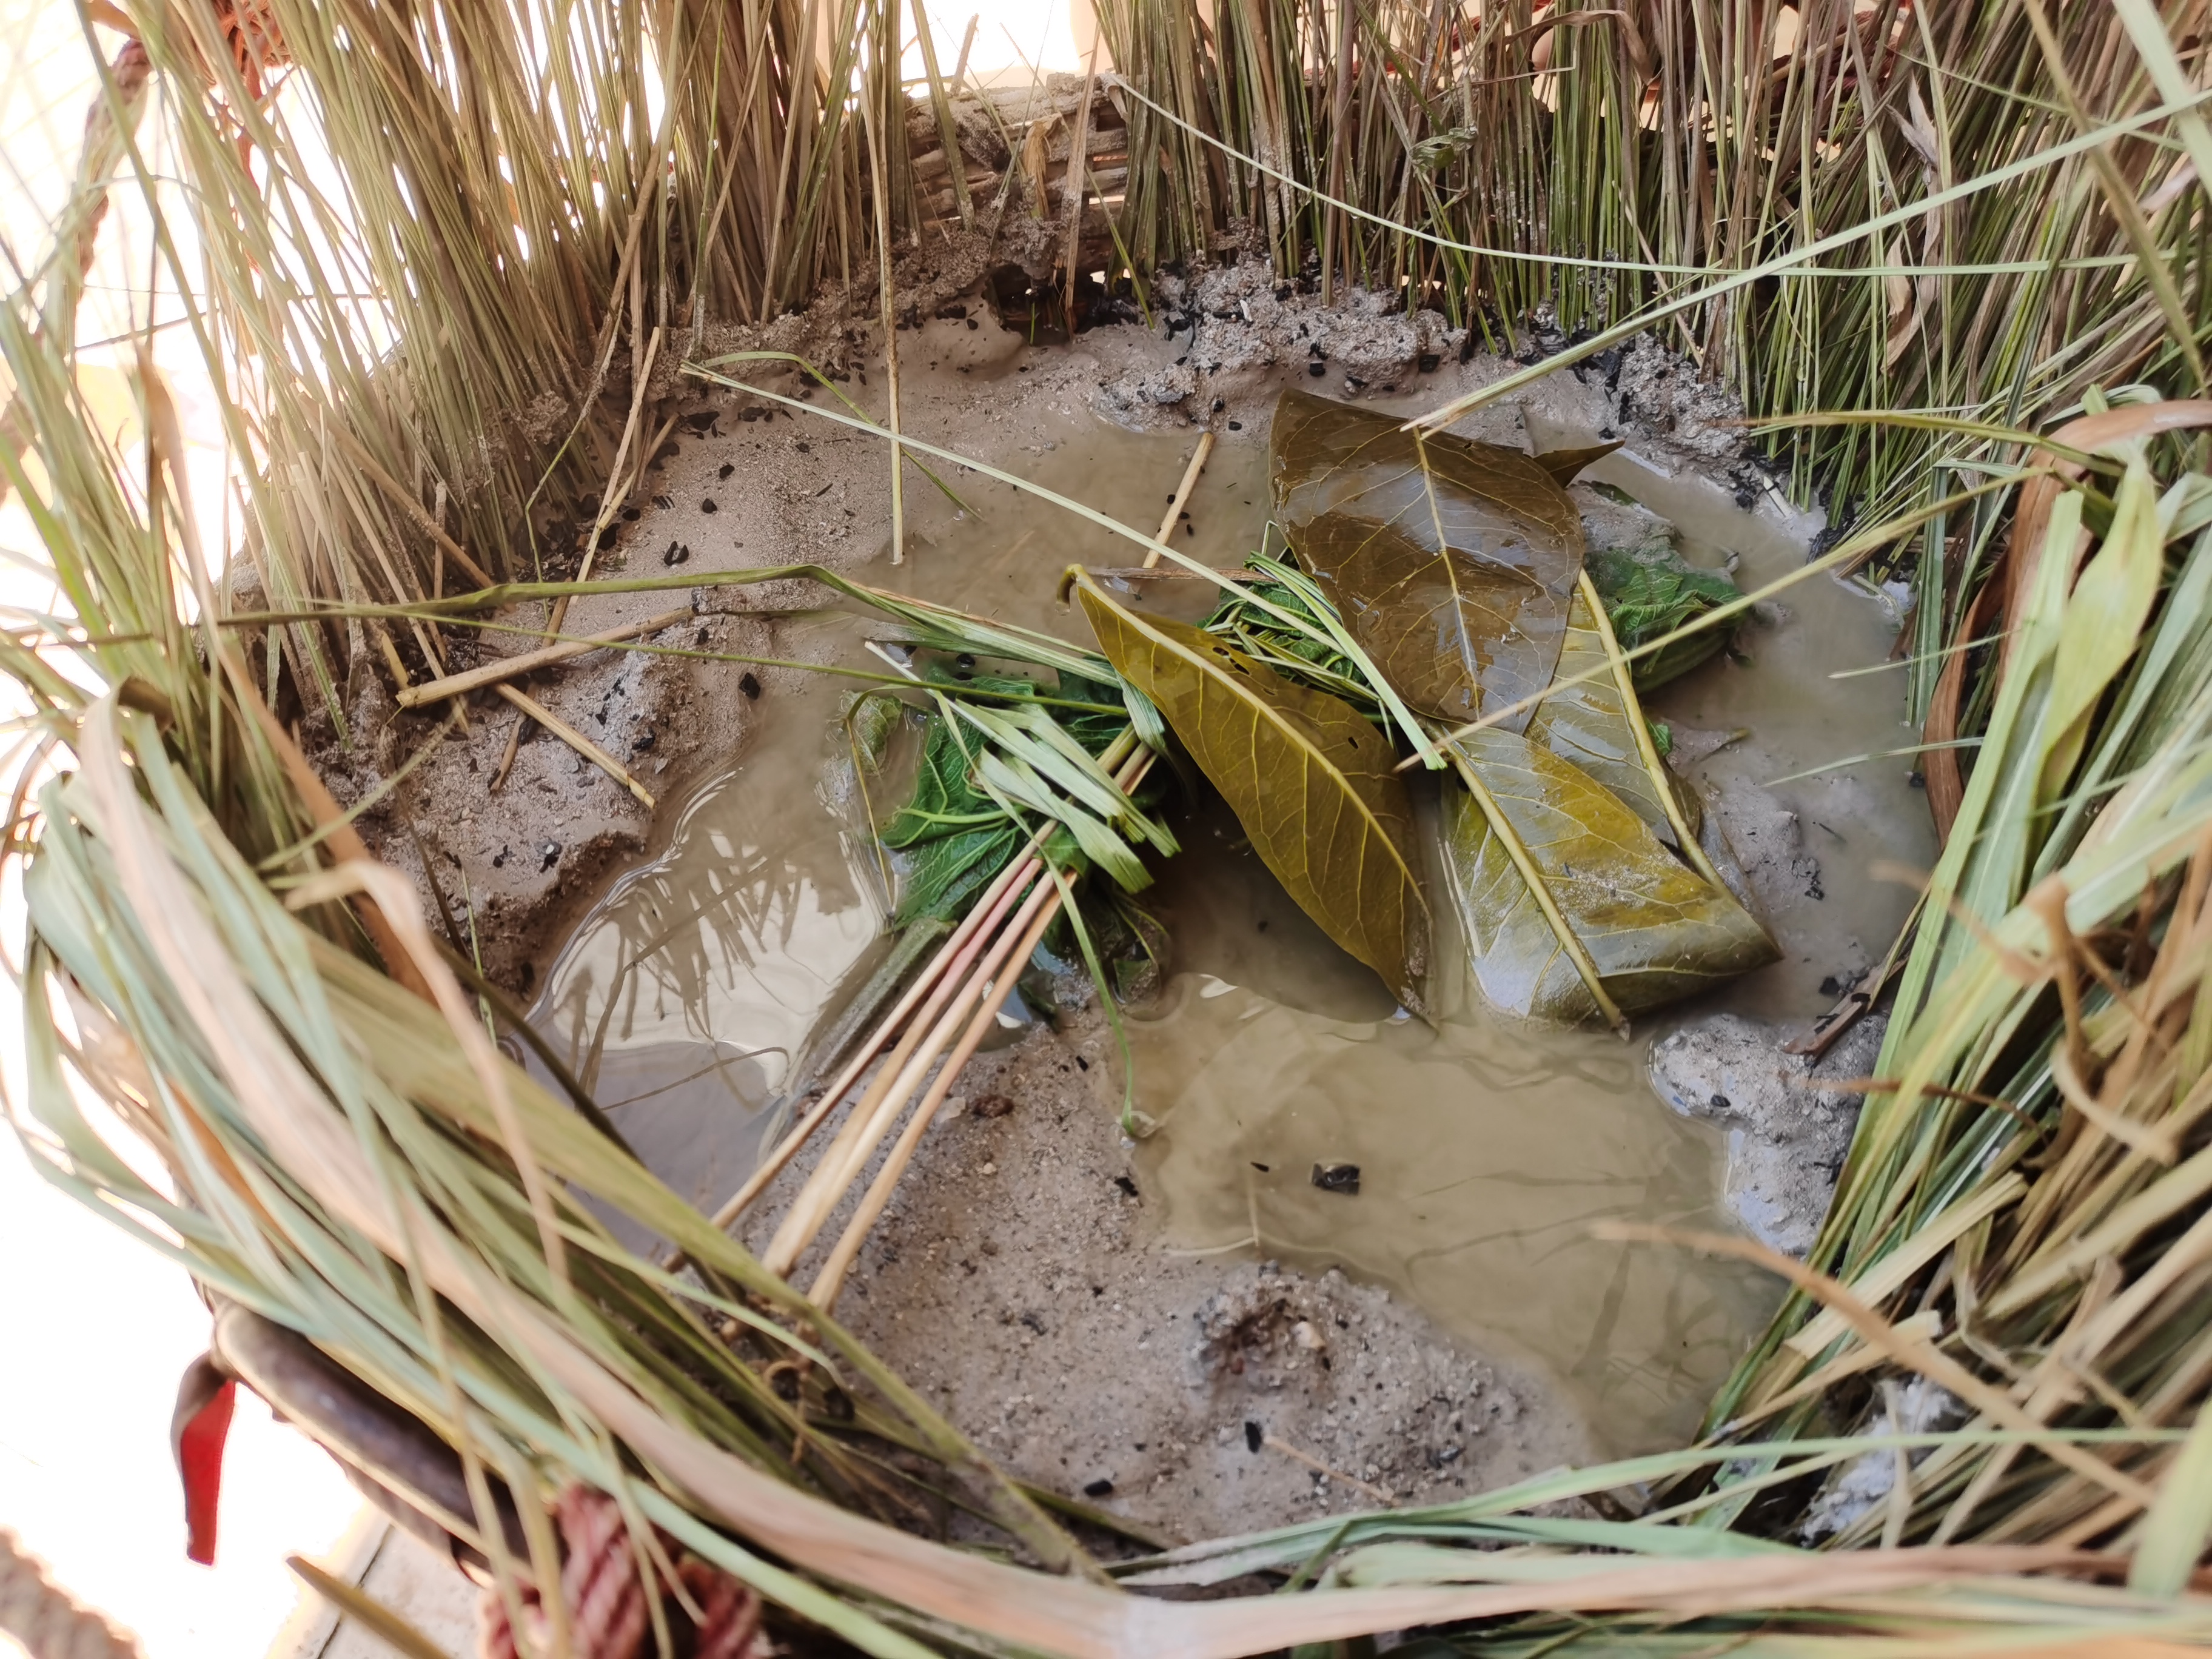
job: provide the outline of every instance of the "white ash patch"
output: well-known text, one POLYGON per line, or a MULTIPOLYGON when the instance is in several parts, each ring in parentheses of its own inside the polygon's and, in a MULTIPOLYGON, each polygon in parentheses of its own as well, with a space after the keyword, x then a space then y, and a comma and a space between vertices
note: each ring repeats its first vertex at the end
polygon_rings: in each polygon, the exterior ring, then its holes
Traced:
POLYGON ((1817 1237, 1853 1133, 1863 1099, 1855 1092, 1820 1086, 1822 1079, 1855 1079, 1868 1075, 1879 1050, 1887 1017, 1869 1015, 1845 1033, 1817 1062, 1784 1053, 1780 1045, 1792 1032, 1735 1014, 1720 1014, 1683 1027, 1654 1044, 1648 1060, 1650 1082, 1662 1102, 1680 1115, 1713 1122, 1728 1131, 1729 1143, 1724 1192, 1729 1208, 1762 1243, 1802 1259, 1817 1237))
MULTIPOLYGON (((1836 1468, 1808 1510, 1800 1528, 1800 1540, 1808 1545, 1843 1532, 1887 1504, 1896 1486, 1900 1459, 1893 1448, 1870 1451, 1836 1468)), ((1916 1376, 1882 1389, 1863 1436, 1881 1436, 1939 1432, 1962 1423, 1968 1414, 1962 1401, 1927 1378, 1916 1376)), ((1929 1455, 1925 1449, 1906 1453, 1907 1466, 1917 1465, 1929 1455)))

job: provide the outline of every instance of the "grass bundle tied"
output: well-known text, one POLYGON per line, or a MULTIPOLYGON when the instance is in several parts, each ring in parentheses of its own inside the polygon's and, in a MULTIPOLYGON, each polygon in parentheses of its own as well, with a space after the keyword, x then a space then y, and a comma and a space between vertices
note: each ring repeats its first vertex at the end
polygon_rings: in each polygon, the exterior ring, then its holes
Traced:
MULTIPOLYGON (((914 89, 884 72, 909 21, 891 0, 769 0, 745 8, 126 4, 81 14, 127 27, 52 256, 18 269, 0 313, 0 471, 56 597, 0 631, 0 668, 22 695, 5 851, 28 902, 19 969, 31 1091, 10 1118, 41 1173, 188 1270, 224 1313, 279 1328, 423 1429, 457 1474, 405 1496, 485 1565, 515 1638, 532 1651, 589 1653, 559 1588, 579 1492, 611 1506, 601 1542, 633 1558, 656 1651, 678 1653, 708 1612, 696 1568, 739 1585, 784 1642, 878 1654, 1321 1655, 1408 1631, 1412 1654, 1896 1655, 2212 1646, 2212 500, 2201 391, 2209 137, 2191 58, 2208 33, 2203 4, 2058 0, 1784 7, 1748 0, 1468 8, 1393 1, 1101 4, 1129 163, 1103 208, 1135 276, 1249 232, 1286 280, 1365 283, 1507 343, 1599 359, 1650 329, 1795 430, 1798 481, 1873 519, 1826 565, 1880 553, 1914 575, 1909 712, 1929 725, 1930 801, 1948 838, 1905 948, 1893 1015, 1831 1217, 1808 1263, 1718 1239, 1651 1241, 1758 1255, 1794 1289, 1691 1447, 1425 1508, 1340 1517, 1127 1558, 1105 1516, 1011 1480, 834 1321, 835 1270, 804 1295, 781 1278, 830 1212, 818 1203, 763 1263, 677 1198, 605 1133, 586 1097, 556 1097, 503 1057, 407 884, 372 860, 276 716, 392 666, 428 678, 495 604, 643 584, 521 581, 591 556, 665 414, 652 366, 847 283, 856 311, 923 225, 919 145, 1003 166, 935 65, 914 89), (198 543, 173 406, 142 358, 139 440, 122 449, 93 416, 75 324, 88 245, 115 173, 155 222, 158 283, 216 391, 240 477, 243 573, 198 543), (630 1249, 612 1217, 668 1243, 682 1263, 630 1249)), ((1023 696, 946 699, 943 728, 1028 757, 1051 798, 973 763, 1012 837, 973 928, 878 1035, 890 1081, 830 1164, 856 1172, 901 1108, 927 1122, 930 1054, 956 1054, 1065 891, 1037 866, 1087 796, 1102 867, 1164 830, 1144 810, 1148 714, 1092 656, 1037 636, 1012 652, 1094 686, 1073 713, 1113 725, 1060 742, 1023 696)), ((1324 624, 1270 634, 1249 603, 1215 621, 1314 683, 1376 690, 1324 624)), ((1729 620, 1723 603, 1634 648, 1652 660, 1729 620)), ((1467 744, 1510 709, 1453 732, 1405 720, 1409 744, 1467 744)))

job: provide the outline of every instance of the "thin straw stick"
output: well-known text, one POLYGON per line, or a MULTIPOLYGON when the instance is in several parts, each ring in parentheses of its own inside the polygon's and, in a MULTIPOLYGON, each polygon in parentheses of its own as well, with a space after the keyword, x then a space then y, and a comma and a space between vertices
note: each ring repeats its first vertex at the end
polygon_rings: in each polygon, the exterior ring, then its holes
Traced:
POLYGON ((948 96, 957 96, 964 84, 972 46, 979 27, 980 14, 971 13, 964 31, 953 76, 947 87, 948 96))
MULTIPOLYGON (((631 404, 576 580, 589 580, 602 535, 629 495, 626 462, 640 424, 647 385, 665 329, 656 325, 646 344, 635 374, 631 404)), ((570 728, 547 726, 605 768, 649 807, 653 798, 636 785, 621 768, 570 728)), ((518 755, 525 720, 517 720, 489 787, 495 792, 503 784, 518 755)), ((572 597, 563 593, 554 603, 545 630, 549 636, 562 630, 572 597)), ((502 686, 502 694, 530 719, 538 704, 502 686)))
POLYGON ((499 695, 519 709, 525 717, 534 720, 605 771, 650 811, 656 806, 655 798, 631 776, 618 761, 575 728, 516 688, 502 684, 495 688, 499 695))
POLYGON ((826 1312, 830 1309, 852 1265, 887 1205, 921 1141, 965 1066, 995 1020, 1015 975, 1062 908, 1059 890, 1054 886, 1008 957, 985 984, 959 1042, 938 1073, 809 1291, 809 1300, 826 1312))
POLYGON ((395 701, 403 708, 412 708, 459 696, 590 652, 605 644, 620 642, 658 631, 690 617, 688 607, 588 636, 567 641, 489 663, 471 670, 400 690, 395 701))
MULTIPOLYGON (((936 988, 966 950, 975 935, 1005 914, 1000 902, 1012 891, 1018 891, 1041 866, 1036 853, 1048 830, 1040 828, 1022 854, 995 878, 952 933, 943 942, 895 1006, 857 1049, 817 1103, 711 1218, 717 1229, 726 1229, 776 1177, 832 1112, 915 1009, 936 988)), ((1129 769, 1137 744, 1133 732, 1125 732, 1100 756, 1101 769, 1114 772, 1125 789, 1133 787, 1143 772, 1129 769)), ((884 1069, 887 1078, 902 1066, 909 1047, 902 1042, 884 1069)), ((910 1040, 938 1006, 934 999, 916 1019, 910 1040)), ((855 1108, 855 1118, 873 1109, 873 1091, 855 1108)), ((679 1253, 668 1265, 674 1272, 684 1259, 679 1253)))
POLYGON ((807 1139, 836 1107, 911 1012, 940 981, 947 967, 1012 884, 1035 872, 1035 860, 1017 860, 1005 870, 933 957, 868 1039, 855 1052, 813 1109, 795 1126, 739 1189, 711 1218, 716 1228, 726 1229, 788 1164, 807 1139))
MULTIPOLYGON (((901 416, 888 185, 885 177, 886 151, 878 104, 884 76, 894 72, 880 63, 876 65, 878 86, 860 100, 870 153, 870 180, 878 246, 880 302, 889 409, 887 424, 890 451, 891 521, 891 564, 903 563, 902 450, 900 440, 901 416)), ((952 164, 957 169, 965 164, 955 157, 952 164)), ((895 42, 897 33, 895 24, 891 31, 895 42)))
MULTIPOLYGON (((835 1184, 837 1194, 813 1225, 817 1232, 854 1180, 893 1120, 946 1046, 959 1019, 973 1000, 978 1004, 961 1042, 936 1079, 816 1284, 833 1296, 912 1154, 915 1146, 988 1029, 988 1018, 1005 999, 994 990, 1004 965, 1023 960, 1063 906, 1066 890, 1063 883, 1039 883, 1026 904, 972 972, 951 1009, 939 1020, 927 1042, 901 1067, 898 1079, 883 1096, 865 1136, 853 1139, 835 1184), (1006 951, 1018 932, 1024 941, 1012 955, 1006 951)), ((1133 791, 1155 758, 1151 751, 1136 748, 1132 733, 1128 755, 1115 777, 1118 787, 1133 791)), ((826 1156, 817 1180, 833 1161, 826 1156)))
MULTIPOLYGON (((1202 432, 1177 488, 1172 497, 1155 541, 1164 544, 1172 532, 1215 443, 1215 434, 1210 428, 1202 432)), ((1142 568, 1149 570, 1158 566, 1161 555, 1161 547, 1156 545, 1148 551, 1142 568)))
MULTIPOLYGON (((626 463, 639 428, 647 386, 665 330, 656 325, 646 345, 635 378, 630 408, 585 552, 576 580, 589 580, 602 536, 629 495, 626 463)), ((564 621, 571 599, 565 594, 556 599, 549 621, 548 632, 557 632, 564 621)))
POLYGON ((1097 83, 1096 64, 1103 30, 1095 35, 1086 62, 1084 84, 1063 190, 1069 216, 1065 270, 1064 311, 1068 336, 1072 341, 1076 331, 1074 298, 1077 281, 1091 103, 1097 83))
POLYGON ((965 1021, 984 981, 999 969, 1016 934, 1047 906, 1057 890, 1052 882, 1040 881, 1031 887, 1010 925, 998 932, 976 963, 964 965, 958 987, 945 1000, 926 1039, 915 1046, 887 1085, 882 1082, 869 1092, 876 1103, 871 1111, 857 1110, 811 1176, 763 1262, 780 1276, 788 1278, 799 1258, 811 1243, 896 1120, 965 1021))
POLYGON ((803 1241, 835 1198, 823 1200, 834 1168, 843 1164, 845 1152, 866 1133, 866 1127, 943 1006, 954 993, 954 977, 965 973, 1012 906, 1019 890, 1011 884, 962 949, 948 957, 946 972, 930 994, 875 1080, 865 1093, 799 1194, 763 1255, 763 1264, 780 1277, 787 1275, 804 1246, 803 1241))

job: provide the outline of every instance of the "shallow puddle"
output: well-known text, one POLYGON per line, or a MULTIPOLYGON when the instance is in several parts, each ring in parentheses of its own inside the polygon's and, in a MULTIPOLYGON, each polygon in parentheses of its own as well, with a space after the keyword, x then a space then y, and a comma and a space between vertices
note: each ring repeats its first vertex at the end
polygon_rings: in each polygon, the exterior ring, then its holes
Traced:
POLYGON ((564 946, 532 1016, 647 1163, 693 1204, 712 1210, 753 1170, 763 1112, 839 984, 876 951, 886 910, 871 849, 837 807, 832 787, 837 688, 823 681, 785 698, 735 763, 684 802, 662 854, 620 878, 564 946))
MULTIPOLYGON (((1476 1346, 1534 1362, 1571 1391, 1604 1450, 1626 1452, 1678 1441, 1766 1313, 1775 1290, 1764 1276, 1668 1249, 1597 1243, 1589 1230, 1603 1218, 1719 1229, 1720 1136, 1668 1113, 1643 1080, 1645 1042, 1690 1016, 1729 1008, 1775 1019, 1808 1019, 1834 1000, 1820 981, 1880 956, 1902 920, 1908 896, 1869 875, 1878 860, 1923 865, 1931 854, 1926 811, 1898 758, 1778 786, 1774 793, 1800 815, 1818 873, 1775 907, 1786 959, 1714 996, 1639 1023, 1637 1041, 1538 1027, 1490 1014, 1458 969, 1431 985, 1434 1025, 1404 1017, 1372 975, 1332 946, 1257 862, 1219 803, 1202 803, 1178 824, 1187 852, 1165 864, 1153 898, 1175 940, 1174 975, 1155 1005, 1129 1018, 1139 1105, 1164 1127, 1137 1154, 1174 1251, 1269 1255, 1316 1268, 1335 1263, 1406 1296, 1476 1346), (1317 1164, 1357 1165, 1356 1194, 1315 1185, 1317 1164)), ((635 1145, 687 1198, 711 1208, 750 1172, 768 1106, 811 1028, 878 952, 884 891, 834 721, 840 687, 827 680, 771 697, 749 748, 684 805, 660 857, 619 881, 560 955, 535 1018, 577 1063, 635 1145)), ((1894 634, 1877 602, 1816 577, 1791 591, 1785 619, 1744 635, 1747 660, 1712 665, 1652 701, 1655 716, 1707 731, 1750 730, 1711 765, 1757 783, 1830 760, 1905 745, 1893 677, 1832 683, 1829 673, 1881 661, 1894 634)), ((1054 597, 1065 565, 1132 566, 1142 550, 1054 507, 971 473, 952 480, 976 512, 918 501, 908 563, 863 571, 863 579, 1079 638, 1085 631, 1054 597)), ((1158 525, 1188 452, 1188 436, 1137 436, 1077 415, 1015 457, 1029 477, 1149 532, 1158 525)), ((1623 452, 1592 472, 1678 524, 1689 556, 1712 564, 1734 553, 1746 588, 1802 563, 1802 543, 1701 480, 1665 477, 1623 452)), ((1267 513, 1265 445, 1247 433, 1217 448, 1176 544, 1224 567, 1256 544, 1267 513)), ((1204 609, 1201 583, 1160 585, 1177 611, 1204 609)), ((1443 937, 1437 959, 1458 963, 1459 944, 1443 937)), ((1540 432, 1547 448, 1577 435, 1540 432)))

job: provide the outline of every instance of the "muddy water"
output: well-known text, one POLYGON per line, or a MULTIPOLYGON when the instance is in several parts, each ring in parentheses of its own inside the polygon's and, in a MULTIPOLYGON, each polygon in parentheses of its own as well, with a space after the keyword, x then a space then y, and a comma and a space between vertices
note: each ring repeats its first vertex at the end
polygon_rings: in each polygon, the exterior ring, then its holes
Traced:
MULTIPOLYGON (((1406 1293, 1449 1328, 1535 1361, 1575 1391, 1601 1437, 1622 1454, 1677 1443, 1771 1308, 1775 1290, 1764 1275, 1668 1250, 1595 1241, 1590 1226, 1607 1218, 1733 1231, 1717 1204, 1718 1136, 1661 1108, 1643 1079, 1647 1042, 1686 1019, 1722 1010, 1806 1022, 1835 1000, 1820 982, 1878 957, 1905 919, 1908 894, 1869 875, 1879 860, 1923 866, 1931 855, 1925 806, 1907 780, 1911 762, 1894 760, 1779 786, 1771 795, 1797 815, 1817 875, 1767 895, 1786 959, 1711 996, 1640 1022, 1633 1046, 1598 1032, 1556 1030, 1492 1014, 1469 984, 1459 939, 1438 939, 1434 1028, 1400 1016, 1375 978, 1329 945, 1248 852, 1225 812, 1185 843, 1213 853, 1170 866, 1160 896, 1182 969, 1158 1012, 1133 1023, 1141 1097, 1165 1125, 1144 1153, 1167 1197, 1174 1248, 1262 1252, 1307 1266, 1336 1262, 1406 1293), (1360 1194, 1350 1199, 1313 1184, 1318 1164, 1358 1165, 1360 1194)), ((1741 636, 1743 660, 1715 664, 1650 700, 1650 713, 1685 730, 1747 732, 1714 757, 1708 772, 1737 786, 1760 784, 1832 759, 1904 746, 1894 688, 1878 678, 1831 682, 1829 673, 1882 660, 1894 629, 1875 599, 1816 577, 1791 590, 1775 617, 1741 636)), ((1716 567, 1734 559, 1740 584, 1754 588, 1804 563, 1802 533, 1740 509, 1714 484, 1657 473, 1624 451, 1592 472, 1673 522, 1686 557, 1716 567)), ((1534 434, 1547 449, 1593 441, 1565 428, 1534 434)))
MULTIPOLYGON (((1671 1115, 1643 1081, 1644 1043, 1684 1018, 1725 1007, 1770 1018, 1808 1018, 1826 1006, 1820 981, 1881 953, 1904 915, 1903 892, 1871 880, 1875 860, 1927 861, 1926 811, 1894 760, 1779 787, 1773 794, 1805 821, 1819 874, 1772 902, 1787 959, 1713 997, 1643 1023, 1633 1046, 1605 1034, 1543 1029, 1491 1015, 1455 966, 1431 987, 1434 1026, 1404 1017, 1370 974, 1333 947, 1259 865, 1218 801, 1195 806, 1154 896, 1176 941, 1175 974, 1156 1005, 1129 1021, 1140 1105, 1164 1127, 1137 1154, 1172 1250, 1339 1265, 1404 1295, 1475 1345, 1534 1362, 1571 1391, 1607 1449, 1626 1452, 1677 1440, 1769 1309, 1772 1285, 1751 1272, 1665 1250, 1595 1242, 1591 1224, 1607 1218, 1727 1228, 1717 1201, 1724 1148, 1713 1131, 1671 1115), (1357 1195, 1321 1190, 1311 1176, 1318 1163, 1358 1165, 1357 1195)), ((579 930, 555 967, 538 1012, 648 1159, 696 1202, 717 1203, 750 1169, 768 1104, 811 1026, 872 961, 885 895, 834 732, 836 687, 825 684, 774 698, 756 742, 684 805, 663 856, 624 879, 579 930)), ((1829 683, 1828 673, 1881 660, 1894 631, 1875 601, 1818 578, 1793 589, 1783 616, 1745 635, 1746 660, 1710 668, 1655 702, 1655 714, 1691 729, 1748 732, 1710 764, 1740 784, 1905 743, 1887 681, 1829 683)), ((1053 595, 1066 563, 1134 564, 1131 544, 1007 487, 969 474, 954 480, 972 512, 920 501, 907 565, 875 564, 863 578, 1080 638, 1053 595)), ((1157 526, 1188 453, 1188 438, 1133 435, 1073 415, 1013 458, 1032 478, 1147 531, 1157 526)), ((1595 475, 1676 523, 1690 557, 1717 564, 1733 555, 1747 587, 1802 563, 1802 540, 1771 514, 1754 519, 1702 480, 1664 477, 1624 452, 1595 475)), ((1212 564, 1231 565, 1258 540, 1267 512, 1264 445, 1246 436, 1218 448, 1176 543, 1212 564)), ((1200 583, 1157 589, 1174 610, 1203 608, 1200 583)))

